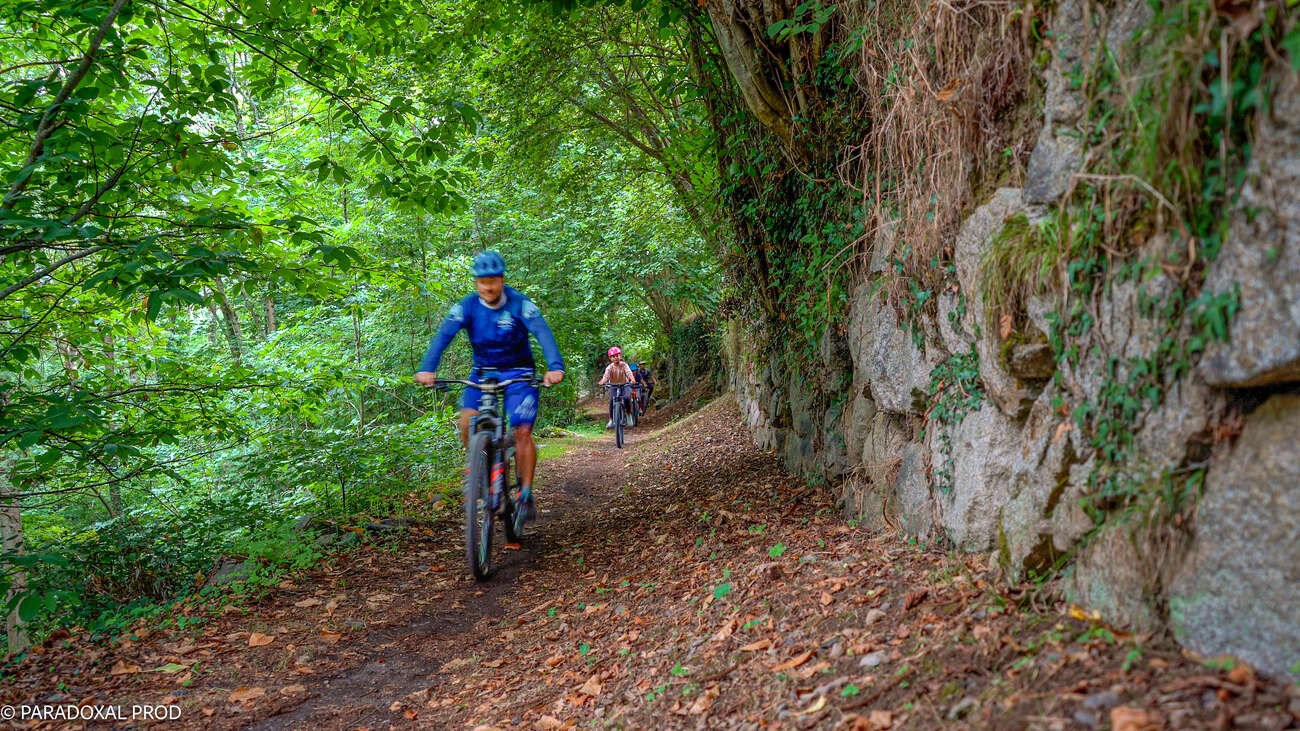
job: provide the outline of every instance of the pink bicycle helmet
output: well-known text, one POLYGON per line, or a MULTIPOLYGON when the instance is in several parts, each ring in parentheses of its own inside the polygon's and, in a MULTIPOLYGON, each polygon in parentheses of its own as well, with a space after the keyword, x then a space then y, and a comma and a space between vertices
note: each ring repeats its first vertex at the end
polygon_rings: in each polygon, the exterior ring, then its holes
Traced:
POLYGON ((607 352, 607 356, 611 358, 622 353, 621 348, 617 346, 612 346, 607 352))

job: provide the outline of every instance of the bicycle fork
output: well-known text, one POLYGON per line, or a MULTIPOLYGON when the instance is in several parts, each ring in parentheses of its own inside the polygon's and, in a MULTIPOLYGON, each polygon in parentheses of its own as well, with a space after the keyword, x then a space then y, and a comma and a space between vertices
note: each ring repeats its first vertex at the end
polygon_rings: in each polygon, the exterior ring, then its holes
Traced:
POLYGON ((499 459, 493 463, 491 472, 490 485, 490 500, 492 510, 499 511, 501 504, 501 498, 504 491, 504 462, 499 459))

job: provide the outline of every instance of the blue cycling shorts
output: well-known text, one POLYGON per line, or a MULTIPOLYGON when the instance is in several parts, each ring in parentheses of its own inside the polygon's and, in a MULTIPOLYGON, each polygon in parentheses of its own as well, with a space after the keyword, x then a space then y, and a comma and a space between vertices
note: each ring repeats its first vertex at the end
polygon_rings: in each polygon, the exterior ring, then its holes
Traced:
MULTIPOLYGON (((539 404, 539 388, 525 383, 516 383, 506 387, 504 402, 505 411, 512 427, 531 426, 536 420, 539 404)), ((501 381, 533 375, 533 369, 522 368, 493 371, 486 371, 482 374, 472 373, 467 380, 482 384, 485 377, 491 377, 501 381)), ((465 387, 462 395, 461 408, 478 411, 483 394, 479 390, 469 387, 465 387)))

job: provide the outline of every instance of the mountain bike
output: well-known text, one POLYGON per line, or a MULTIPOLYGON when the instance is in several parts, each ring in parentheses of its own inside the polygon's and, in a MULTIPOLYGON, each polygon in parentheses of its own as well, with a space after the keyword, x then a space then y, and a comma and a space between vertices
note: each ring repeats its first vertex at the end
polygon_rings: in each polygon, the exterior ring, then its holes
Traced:
POLYGON ((648 383, 643 383, 638 384, 636 394, 639 414, 643 415, 648 411, 650 391, 648 383))
MULTIPOLYGON (((611 415, 616 438, 616 444, 619 449, 623 448, 625 440, 625 426, 634 424, 634 417, 629 413, 633 407, 629 396, 614 399, 611 415)), ((622 387, 629 384, 605 384, 605 388, 610 389, 622 387)))
POLYGON ((515 383, 546 386, 534 375, 524 378, 517 378, 501 381, 486 377, 482 383, 457 379, 436 379, 435 388, 461 385, 479 390, 483 394, 478 410, 469 427, 464 484, 466 535, 466 554, 470 569, 477 581, 486 581, 492 573, 494 524, 499 520, 503 527, 507 543, 517 543, 523 527, 522 515, 516 509, 513 494, 518 485, 510 482, 512 464, 515 458, 515 438, 502 405, 506 387, 515 383))

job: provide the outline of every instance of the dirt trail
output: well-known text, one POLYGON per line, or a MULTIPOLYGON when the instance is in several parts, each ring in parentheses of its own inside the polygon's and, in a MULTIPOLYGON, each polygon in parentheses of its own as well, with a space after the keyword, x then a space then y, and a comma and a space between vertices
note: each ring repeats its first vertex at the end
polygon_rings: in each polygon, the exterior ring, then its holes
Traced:
POLYGON ((951 555, 906 542, 894 533, 872 534, 840 520, 820 489, 785 476, 773 457, 753 449, 731 400, 724 398, 683 420, 654 432, 671 414, 656 415, 631 432, 629 449, 615 450, 607 437, 584 441, 561 458, 543 462, 538 492, 542 518, 489 584, 474 583, 464 572, 457 511, 425 532, 409 532, 393 544, 342 555, 327 566, 286 583, 258 603, 233 609, 194 633, 157 633, 107 648, 49 649, 34 662, 60 671, 22 676, 4 687, 6 702, 174 703, 184 709, 180 725, 198 728, 549 728, 595 727, 1176 729, 1181 728, 1286 728, 1300 720, 1300 692, 1255 676, 1248 668, 1198 662, 1158 639, 1141 644, 1115 628, 1074 616, 1044 590, 995 588, 980 557, 951 555), (146 672, 171 661, 198 669, 178 675, 146 672))

